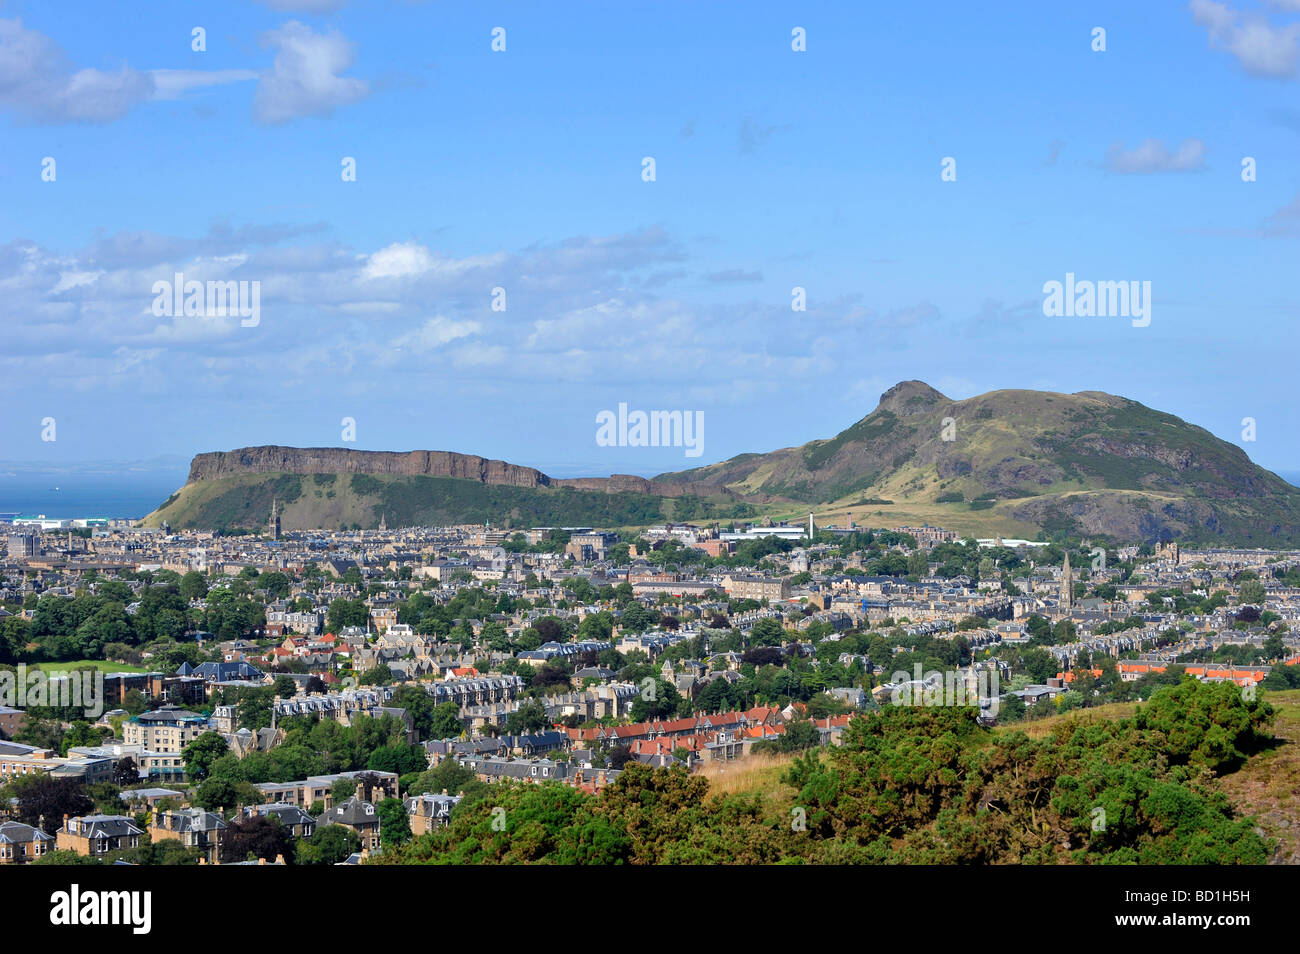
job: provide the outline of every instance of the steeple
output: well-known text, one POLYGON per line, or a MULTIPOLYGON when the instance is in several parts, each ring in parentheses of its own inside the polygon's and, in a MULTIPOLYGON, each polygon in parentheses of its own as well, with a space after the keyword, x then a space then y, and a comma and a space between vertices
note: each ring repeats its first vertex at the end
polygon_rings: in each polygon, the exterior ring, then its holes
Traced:
POLYGON ((280 518, 278 512, 278 501, 273 498, 273 504, 268 529, 270 535, 272 540, 280 540, 281 527, 280 518))
POLYGON ((1067 615, 1073 610, 1073 583, 1068 550, 1065 555, 1061 581, 1061 588, 1059 602, 1062 616, 1067 615))

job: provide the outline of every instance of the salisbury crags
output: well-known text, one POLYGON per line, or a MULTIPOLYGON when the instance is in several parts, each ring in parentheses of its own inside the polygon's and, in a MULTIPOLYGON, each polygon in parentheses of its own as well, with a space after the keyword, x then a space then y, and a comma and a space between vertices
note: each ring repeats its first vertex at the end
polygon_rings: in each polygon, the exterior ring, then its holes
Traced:
POLYGON ((664 496, 676 496, 693 491, 681 483, 653 480, 631 475, 613 475, 607 478, 553 479, 537 469, 455 452, 421 450, 405 452, 368 451, 340 448, 297 448, 281 446, 256 446, 221 452, 200 453, 193 458, 187 482, 195 483, 246 474, 348 474, 445 477, 473 480, 483 484, 529 488, 548 487, 607 492, 651 493, 664 496))

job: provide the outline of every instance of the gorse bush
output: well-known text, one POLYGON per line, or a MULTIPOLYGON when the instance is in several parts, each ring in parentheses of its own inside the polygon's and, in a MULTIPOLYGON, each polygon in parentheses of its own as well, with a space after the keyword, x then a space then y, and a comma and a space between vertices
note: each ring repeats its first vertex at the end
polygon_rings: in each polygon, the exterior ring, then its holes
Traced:
POLYGON ((654 770, 634 763, 600 795, 591 796, 559 784, 490 786, 457 807, 447 828, 419 837, 384 859, 386 863, 735 864, 794 863, 1019 863, 1259 864, 1266 860, 1269 846, 1208 782, 1233 768, 1264 743, 1273 712, 1265 702, 1244 699, 1235 685, 1187 682, 1160 690, 1130 718, 1111 721, 1073 720, 1060 724, 1048 738, 1031 739, 1021 732, 996 732, 979 724, 972 709, 892 706, 850 722, 841 745, 796 757, 783 779, 794 791, 709 795, 709 782, 678 767, 654 770))

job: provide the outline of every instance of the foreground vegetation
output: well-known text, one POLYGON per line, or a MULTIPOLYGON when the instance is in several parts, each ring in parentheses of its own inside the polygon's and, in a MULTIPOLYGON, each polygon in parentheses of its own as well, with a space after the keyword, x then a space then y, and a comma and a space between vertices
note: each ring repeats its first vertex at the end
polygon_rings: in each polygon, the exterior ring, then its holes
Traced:
POLYGON ((406 864, 531 863, 637 864, 702 863, 1261 864, 1274 847, 1231 804, 1215 782, 1270 745, 1273 708, 1265 701, 1244 699, 1237 686, 1186 681, 1159 691, 1126 719, 1064 719, 1042 738, 982 727, 970 709, 891 707, 851 722, 841 746, 807 753, 789 763, 776 790, 725 785, 716 793, 705 776, 633 765, 604 792, 594 797, 558 784, 497 786, 469 797, 455 810, 450 827, 418 837, 381 860, 406 864))

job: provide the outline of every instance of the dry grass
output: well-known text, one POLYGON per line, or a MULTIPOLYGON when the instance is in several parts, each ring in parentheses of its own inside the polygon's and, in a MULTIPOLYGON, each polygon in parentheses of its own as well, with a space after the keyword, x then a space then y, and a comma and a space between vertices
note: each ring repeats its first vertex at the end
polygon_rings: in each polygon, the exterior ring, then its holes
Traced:
POLYGON ((1277 745, 1249 758, 1241 769, 1218 780, 1218 785, 1243 815, 1255 815, 1261 834, 1275 841, 1277 848, 1269 860, 1269 864, 1300 864, 1300 689, 1281 692, 1263 692, 1262 697, 1276 708, 1276 714, 1272 732, 1277 745))
POLYGON ((781 776, 795 759, 794 754, 758 754, 724 763, 712 763, 701 768, 698 774, 707 779, 710 785, 711 795, 726 795, 750 793, 757 791, 769 797, 793 794, 793 789, 781 781, 781 776))
POLYGON ((1032 739, 1044 738, 1050 735, 1056 726, 1076 721, 1085 723, 1100 721, 1109 721, 1130 716, 1135 712, 1136 703, 1128 702, 1106 704, 1088 709, 1077 709, 1069 712, 1032 721, 1021 721, 998 726, 995 731, 1006 732, 1022 731, 1032 739))

